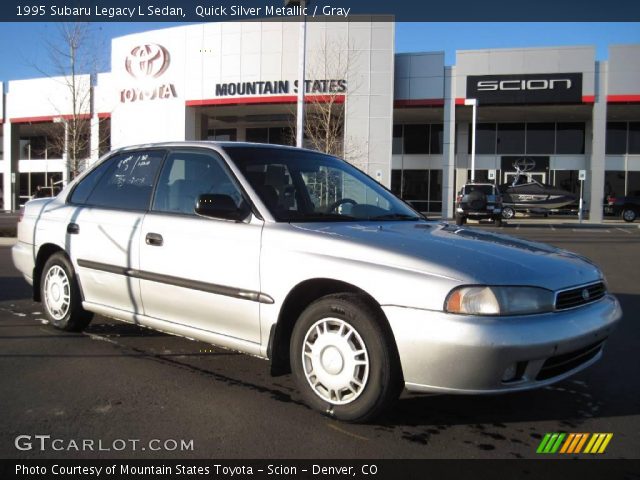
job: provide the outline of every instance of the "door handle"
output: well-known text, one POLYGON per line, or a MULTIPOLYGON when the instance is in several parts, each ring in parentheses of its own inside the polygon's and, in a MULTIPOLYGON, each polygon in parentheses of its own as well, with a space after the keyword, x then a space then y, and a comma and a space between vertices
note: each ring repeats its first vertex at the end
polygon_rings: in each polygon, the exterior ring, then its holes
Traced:
POLYGON ((80 228, 79 230, 79 225, 75 223, 69 223, 67 226, 67 233, 70 234, 79 234, 80 228))
POLYGON ((162 246, 163 244, 163 239, 162 235, 155 233, 148 233, 146 236, 146 243, 147 245, 156 246, 162 246))

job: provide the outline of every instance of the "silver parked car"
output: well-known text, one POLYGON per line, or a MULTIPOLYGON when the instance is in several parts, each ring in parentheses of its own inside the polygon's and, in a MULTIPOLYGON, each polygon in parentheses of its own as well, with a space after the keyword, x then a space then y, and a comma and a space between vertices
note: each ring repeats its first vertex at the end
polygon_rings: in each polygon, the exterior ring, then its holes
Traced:
POLYGON ((33 286, 35 300, 41 300, 53 326, 74 331, 85 328, 95 313, 270 359, 273 374, 292 372, 303 398, 315 409, 345 421, 365 421, 380 413, 402 391, 462 394, 502 393, 539 387, 564 379, 600 359, 605 341, 622 314, 618 302, 608 292, 602 272, 587 259, 553 247, 425 219, 375 181, 341 159, 301 149, 242 143, 181 142, 131 147, 113 151, 54 198, 28 201, 18 227, 18 242, 13 249, 14 263, 33 286))

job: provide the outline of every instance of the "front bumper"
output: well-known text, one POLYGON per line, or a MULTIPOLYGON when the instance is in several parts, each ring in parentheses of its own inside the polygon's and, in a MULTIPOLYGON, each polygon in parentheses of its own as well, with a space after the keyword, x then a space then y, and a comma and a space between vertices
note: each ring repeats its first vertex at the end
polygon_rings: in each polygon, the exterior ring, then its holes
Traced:
POLYGON ((561 380, 585 368, 600 358, 602 345, 623 314, 615 297, 607 295, 599 301, 574 309, 546 314, 508 317, 474 317, 392 306, 382 306, 391 326, 399 352, 406 389, 417 392, 441 392, 469 394, 498 393, 536 388, 561 380), (502 381, 506 371, 515 369, 517 373, 511 381, 502 381))

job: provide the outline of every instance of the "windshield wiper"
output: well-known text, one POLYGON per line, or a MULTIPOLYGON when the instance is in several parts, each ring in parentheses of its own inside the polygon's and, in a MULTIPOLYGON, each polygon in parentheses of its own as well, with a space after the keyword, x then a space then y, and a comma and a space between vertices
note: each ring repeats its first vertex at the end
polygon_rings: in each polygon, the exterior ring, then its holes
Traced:
POLYGON ((369 220, 399 220, 416 221, 421 218, 413 215, 398 213, 388 213, 390 214, 385 214, 372 217, 369 218, 369 220))

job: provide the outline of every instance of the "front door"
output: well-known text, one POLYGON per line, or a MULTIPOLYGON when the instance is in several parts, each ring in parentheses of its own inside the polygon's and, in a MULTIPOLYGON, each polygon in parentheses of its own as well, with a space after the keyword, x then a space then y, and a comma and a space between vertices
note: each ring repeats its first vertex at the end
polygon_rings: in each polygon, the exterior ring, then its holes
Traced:
POLYGON ((237 184, 222 158, 214 151, 207 149, 174 150, 168 155, 159 179, 151 211, 144 217, 140 239, 140 286, 145 315, 154 318, 251 342, 260 343, 259 310, 259 260, 262 222, 254 218, 248 223, 213 219, 197 216, 194 211, 197 197, 202 194, 223 194, 232 197, 238 206, 245 201, 237 184))

